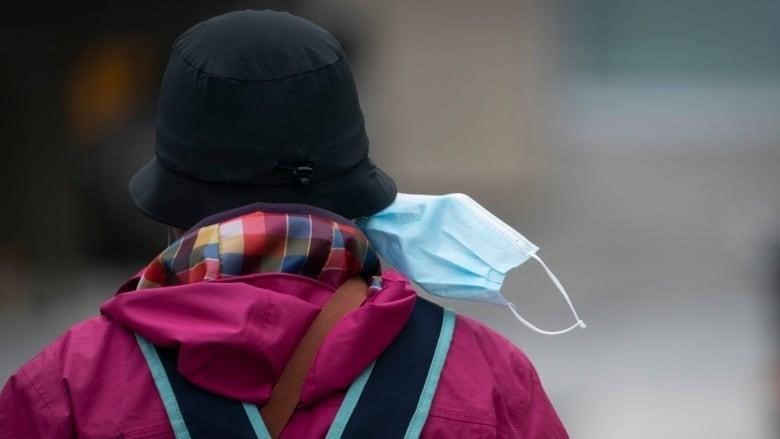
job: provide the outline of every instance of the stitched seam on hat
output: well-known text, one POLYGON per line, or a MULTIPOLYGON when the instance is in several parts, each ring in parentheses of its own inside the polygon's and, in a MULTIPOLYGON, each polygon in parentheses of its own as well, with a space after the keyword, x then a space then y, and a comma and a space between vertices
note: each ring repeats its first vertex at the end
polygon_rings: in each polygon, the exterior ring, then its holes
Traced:
POLYGON ((189 229, 191 225, 184 224, 177 220, 172 220, 166 217, 159 215, 147 208, 139 201, 138 201, 134 191, 131 188, 131 200, 136 207, 145 215, 153 220, 167 225, 181 228, 185 229, 189 229))
MULTIPOLYGON (((136 207, 144 214, 148 217, 161 223, 186 229, 193 227, 191 224, 185 224, 175 220, 159 215, 148 209, 144 205, 138 201, 133 190, 131 188, 131 200, 136 207)), ((388 199, 382 199, 377 202, 370 205, 362 210, 358 216, 362 216, 371 215, 383 209, 391 204, 395 198, 395 194, 397 193, 397 188, 394 181, 390 180, 393 186, 392 196, 388 199)), ((203 224, 204 219, 202 219, 195 225, 202 226, 211 225, 211 223, 203 224)), ((180 174, 178 174, 186 178, 193 178, 180 174)), ((213 214, 206 218, 208 218, 218 214, 213 214)), ((344 218, 339 215, 340 220, 344 218)), ((223 183, 213 183, 216 184, 225 184, 223 183)), ((170 170, 172 172, 176 173, 176 171, 170 170)), ((328 211, 329 215, 333 213, 328 211)), ((210 183, 214 182, 206 182, 210 183)))
POLYGON ((390 181, 392 184, 392 195, 387 199, 383 199, 378 201, 363 209, 365 212, 360 216, 367 216, 372 215, 382 210, 391 204, 395 199, 397 195, 398 188, 395 182, 391 177, 390 181))
POLYGON ((280 81, 311 73, 314 73, 332 66, 344 60, 344 56, 340 54, 336 60, 332 62, 316 68, 276 78, 260 79, 245 79, 219 75, 205 71, 203 68, 196 66, 193 60, 176 44, 172 46, 172 50, 189 66, 201 74, 217 79, 234 81, 239 82, 265 82, 280 81))
MULTIPOLYGON (((281 106, 283 106, 285 115, 286 126, 288 133, 288 139, 292 140, 296 138, 295 134, 296 134, 294 127, 293 128, 294 123, 292 119, 291 103, 290 102, 288 90, 289 85, 285 80, 281 85, 281 92, 283 97, 281 106)), ((296 144, 299 142, 293 141, 292 148, 296 154, 300 154, 303 148, 296 144)))
MULTIPOLYGON (((227 182, 215 180, 211 180, 189 175, 167 163, 159 157, 156 157, 159 165, 169 171, 185 178, 211 184, 221 185, 235 187, 242 187, 253 188, 262 187, 271 188, 288 187, 293 186, 289 183, 269 184, 257 184, 241 182, 227 182)), ((365 162, 370 159, 367 157, 357 162, 356 164, 337 173, 332 174, 325 178, 317 179, 312 178, 309 185, 314 185, 340 177, 349 173, 361 166, 365 162)))

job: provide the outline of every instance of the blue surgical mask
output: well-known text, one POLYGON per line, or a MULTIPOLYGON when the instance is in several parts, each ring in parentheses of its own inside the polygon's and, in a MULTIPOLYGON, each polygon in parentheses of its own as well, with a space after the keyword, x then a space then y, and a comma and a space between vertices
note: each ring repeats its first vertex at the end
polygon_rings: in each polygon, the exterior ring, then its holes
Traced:
POLYGON ((539 248, 468 196, 459 193, 437 196, 398 193, 394 203, 372 216, 358 219, 357 223, 366 234, 372 246, 379 255, 430 294, 446 298, 468 300, 507 306, 518 320, 534 331, 550 335, 561 334, 585 325, 578 316, 565 290, 553 273, 536 254, 539 248), (521 316, 514 305, 500 291, 508 271, 531 258, 536 259, 562 294, 574 315, 576 323, 567 329, 556 331, 541 330, 521 316))

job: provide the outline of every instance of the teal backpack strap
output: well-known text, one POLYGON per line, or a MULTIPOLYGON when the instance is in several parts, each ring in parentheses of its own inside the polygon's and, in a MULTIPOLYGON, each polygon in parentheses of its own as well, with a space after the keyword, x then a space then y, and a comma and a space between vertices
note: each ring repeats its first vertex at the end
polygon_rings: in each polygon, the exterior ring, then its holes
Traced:
POLYGON ((211 439, 216 438, 261 439, 270 438, 255 406, 228 399, 208 392, 193 385, 177 372, 177 350, 155 346, 137 334, 136 338, 148 365, 168 416, 176 439, 211 439))
POLYGON ((436 389, 447 355, 454 331, 455 313, 418 297, 410 319, 391 345, 358 379, 349 390, 332 426, 327 438, 362 438, 391 439, 419 437, 427 419, 436 389))

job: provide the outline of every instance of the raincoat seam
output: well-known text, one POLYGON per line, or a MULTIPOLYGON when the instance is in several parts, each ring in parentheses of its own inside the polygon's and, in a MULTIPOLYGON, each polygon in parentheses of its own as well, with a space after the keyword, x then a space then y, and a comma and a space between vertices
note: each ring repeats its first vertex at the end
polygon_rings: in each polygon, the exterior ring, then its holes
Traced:
POLYGON ((537 389, 541 384, 540 380, 533 371, 524 370, 523 376, 518 376, 521 385, 525 385, 529 388, 528 397, 524 402, 524 405, 515 412, 510 412, 510 421, 518 427, 522 427, 523 420, 528 408, 532 406, 535 393, 537 389))
POLYGON ((49 411, 56 423, 56 424, 62 432, 66 432, 67 428, 65 427, 64 420, 57 416, 53 408, 52 401, 43 391, 37 381, 37 377, 32 376, 24 370, 20 370, 20 374, 24 375, 29 385, 35 392, 44 404, 49 411))
POLYGON ((467 424, 474 425, 479 425, 497 428, 497 423, 486 420, 479 420, 471 418, 465 417, 461 417, 449 416, 433 413, 433 410, 429 417, 430 418, 436 418, 436 419, 449 421, 467 424))
POLYGON ((432 406, 429 417, 435 417, 441 419, 445 419, 476 424, 481 424, 496 427, 497 423, 486 416, 476 416, 472 413, 462 411, 454 410, 432 406))

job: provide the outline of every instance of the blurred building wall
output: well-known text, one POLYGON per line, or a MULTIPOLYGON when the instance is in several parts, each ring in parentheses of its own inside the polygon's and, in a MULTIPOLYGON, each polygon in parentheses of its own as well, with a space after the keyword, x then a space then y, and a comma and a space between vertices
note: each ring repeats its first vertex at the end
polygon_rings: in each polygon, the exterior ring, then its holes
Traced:
POLYGON ((540 67, 534 52, 535 31, 539 19, 534 2, 494 1, 485 3, 460 1, 394 2, 392 23, 383 39, 381 68, 382 113, 393 117, 374 122, 373 126, 383 125, 375 142, 378 158, 386 163, 402 184, 435 180, 444 187, 461 182, 487 179, 516 187, 522 180, 526 166, 524 155, 533 129, 529 125, 533 80, 540 67))

